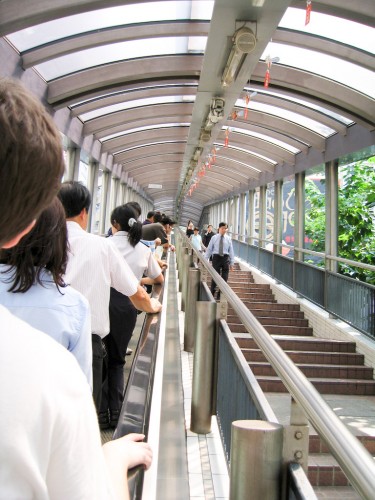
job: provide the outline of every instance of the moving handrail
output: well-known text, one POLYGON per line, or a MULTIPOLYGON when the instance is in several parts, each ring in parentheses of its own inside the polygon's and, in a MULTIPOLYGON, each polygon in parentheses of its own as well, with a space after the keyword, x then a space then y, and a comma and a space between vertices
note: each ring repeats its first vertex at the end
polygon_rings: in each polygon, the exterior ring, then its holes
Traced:
POLYGON ((350 481, 352 485, 363 498, 368 499, 373 498, 375 489, 375 465, 372 457, 357 439, 350 432, 327 404, 315 388, 290 359, 276 342, 231 289, 202 254, 194 249, 186 236, 180 231, 185 243, 192 250, 202 265, 215 281, 221 292, 242 322, 287 388, 289 392, 305 413, 307 417, 318 433, 325 441, 331 452, 350 481))
MULTIPOLYGON (((152 392, 160 325, 160 313, 156 314, 146 314, 140 335, 132 366, 130 371, 118 424, 113 435, 114 440, 132 432, 145 434, 147 440, 152 398, 152 392)), ((142 493, 144 474, 144 468, 140 466, 129 471, 128 475, 128 479, 130 498, 137 499, 142 497, 142 493)), ((151 296, 156 298, 163 303, 163 296, 164 286, 160 285, 153 285, 153 290, 151 296)))

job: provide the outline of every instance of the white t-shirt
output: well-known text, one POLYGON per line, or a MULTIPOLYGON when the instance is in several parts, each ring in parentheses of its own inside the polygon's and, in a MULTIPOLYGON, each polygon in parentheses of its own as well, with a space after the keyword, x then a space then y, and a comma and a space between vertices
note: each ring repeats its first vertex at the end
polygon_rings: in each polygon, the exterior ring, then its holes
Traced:
POLYGON ((105 500, 114 498, 107 476, 101 445, 96 413, 88 384, 75 358, 54 340, 15 317, 0 305, 0 336, 1 340, 0 363, 0 500, 105 500))
POLYGON ((128 296, 134 295, 137 291, 139 284, 131 269, 111 241, 111 238, 103 238, 84 231, 76 222, 67 221, 69 245, 70 247, 68 264, 65 277, 65 281, 85 296, 89 303, 91 311, 91 323, 92 333, 104 338, 109 332, 109 307, 110 287, 114 288, 121 293, 128 296))
POLYGON ((128 264, 139 281, 140 281, 144 274, 150 278, 154 279, 161 274, 161 270, 149 247, 140 242, 134 247, 128 242, 128 233, 124 231, 118 231, 112 236, 112 241, 128 264))

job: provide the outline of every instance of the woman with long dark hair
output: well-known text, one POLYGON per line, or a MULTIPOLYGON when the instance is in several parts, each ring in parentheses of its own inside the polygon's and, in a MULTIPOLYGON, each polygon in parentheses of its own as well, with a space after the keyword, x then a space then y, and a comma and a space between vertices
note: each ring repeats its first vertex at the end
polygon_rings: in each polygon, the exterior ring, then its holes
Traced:
MULTIPOLYGON (((116 427, 123 398, 124 384, 124 370, 126 351, 136 323, 137 311, 128 297, 111 288, 109 309, 110 321, 110 333, 103 339, 107 350, 107 375, 103 385, 101 409, 99 415, 99 423, 101 428, 116 427)), ((141 242, 142 230, 142 223, 138 219, 137 211, 129 204, 125 204, 114 209, 111 215, 112 234, 111 241, 118 249, 131 268, 140 283, 162 283, 164 279, 160 268, 149 247, 141 242)))
POLYGON ((65 217, 65 213, 60 201, 56 197, 48 208, 42 212, 32 230, 20 240, 17 246, 7 249, 0 249, 0 303, 6 307, 16 316, 52 337, 72 353, 76 358, 91 386, 92 382, 92 365, 91 326, 89 308, 87 301, 79 292, 66 285, 63 279, 65 273, 67 261, 67 233, 65 217))

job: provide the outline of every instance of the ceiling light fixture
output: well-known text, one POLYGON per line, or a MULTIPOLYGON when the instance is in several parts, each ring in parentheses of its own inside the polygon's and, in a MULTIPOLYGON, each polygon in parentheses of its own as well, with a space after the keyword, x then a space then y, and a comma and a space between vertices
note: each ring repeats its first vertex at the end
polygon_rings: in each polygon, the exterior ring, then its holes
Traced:
POLYGON ((225 68, 223 73, 221 82, 223 87, 227 87, 233 83, 236 78, 239 71, 247 54, 251 53, 255 49, 256 43, 256 37, 252 30, 245 26, 236 31, 233 36, 233 45, 225 68))

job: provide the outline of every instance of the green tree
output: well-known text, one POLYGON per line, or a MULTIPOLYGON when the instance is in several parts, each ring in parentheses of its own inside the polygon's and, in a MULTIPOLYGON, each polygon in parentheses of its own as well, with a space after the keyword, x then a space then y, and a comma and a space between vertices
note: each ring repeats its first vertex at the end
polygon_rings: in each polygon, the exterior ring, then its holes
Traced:
MULTIPOLYGON (((374 216, 375 196, 375 156, 367 160, 358 162, 342 167, 340 174, 341 184, 338 194, 338 217, 339 221, 338 234, 338 253, 340 257, 359 262, 375 265, 375 220, 374 216)), ((306 235, 312 239, 311 249, 317 251, 324 251, 325 241, 325 198, 314 181, 306 180, 306 196, 307 206, 305 224, 306 235)), ((375 284, 375 273, 361 268, 340 264, 339 272, 350 277, 373 284, 375 284)))

